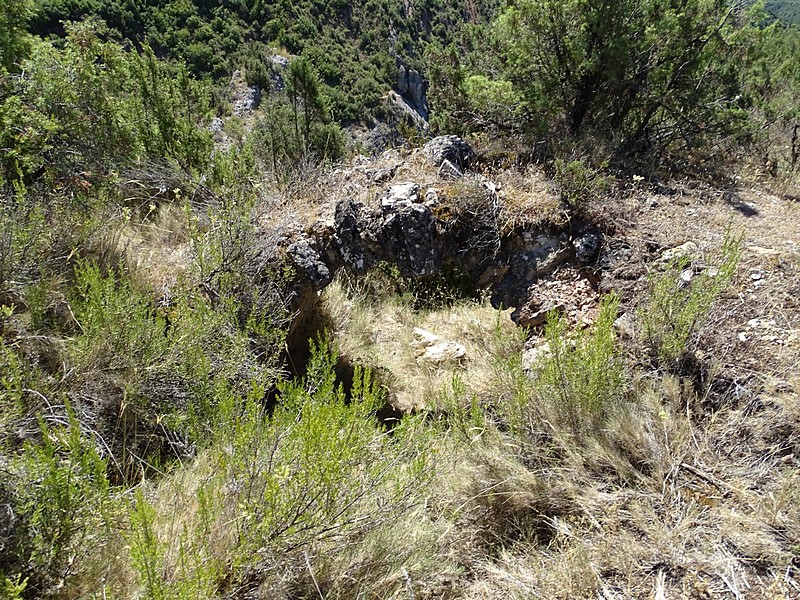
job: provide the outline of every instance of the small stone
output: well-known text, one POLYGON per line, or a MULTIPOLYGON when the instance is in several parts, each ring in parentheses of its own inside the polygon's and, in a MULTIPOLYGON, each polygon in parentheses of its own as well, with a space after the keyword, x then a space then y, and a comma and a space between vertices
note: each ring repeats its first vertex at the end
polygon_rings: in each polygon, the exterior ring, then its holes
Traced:
POLYGON ((636 327, 635 319, 632 313, 626 312, 621 315, 614 321, 613 325, 614 329, 619 336, 624 339, 631 339, 635 337, 636 327))
POLYGON ((429 346, 437 343, 441 340, 439 336, 423 328, 415 327, 413 330, 413 334, 415 339, 414 344, 418 346, 429 346))
POLYGON ((540 365, 545 360, 551 356, 551 351, 548 343, 545 341, 523 351, 521 365, 523 370, 529 371, 534 369, 540 365))
POLYGON ((439 205, 439 201, 437 192, 435 188, 430 188, 426 190, 424 204, 431 208, 435 207, 439 205))
POLYGON ((689 268, 683 270, 680 275, 679 280, 679 288, 683 289, 689 286, 694 277, 694 273, 693 269, 689 268))
POLYGON ((690 241, 676 247, 669 249, 662 253, 659 262, 665 263, 682 258, 696 259, 701 255, 698 247, 694 242, 690 241))
POLYGON ((453 341, 445 341, 428 347, 421 358, 421 360, 435 364, 453 363, 462 364, 466 357, 466 348, 462 345, 453 341))

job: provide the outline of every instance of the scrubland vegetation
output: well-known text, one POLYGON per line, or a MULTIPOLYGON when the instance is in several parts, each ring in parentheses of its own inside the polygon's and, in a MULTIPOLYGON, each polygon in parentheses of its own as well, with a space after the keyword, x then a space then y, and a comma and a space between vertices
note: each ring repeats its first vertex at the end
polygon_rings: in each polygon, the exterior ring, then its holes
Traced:
MULTIPOLYGON (((471 136, 487 174, 526 180, 525 201, 509 207, 508 231, 543 217, 528 196, 546 195, 557 227, 583 222, 611 232, 620 225, 613 208, 626 191, 676 178, 715 182, 734 177, 797 197, 799 32, 755 9, 716 0, 663 1, 470 3, 465 15, 449 3, 299 3, 84 2, 5 0, 0 7, 0 598, 792 598, 800 594, 800 487, 796 476, 800 411, 793 392, 766 391, 765 379, 727 380, 703 344, 717 332, 706 325, 748 285, 740 267, 747 234, 731 226, 696 266, 683 255, 652 266, 642 294, 625 299, 636 324, 624 337, 614 325, 621 312, 619 294, 605 293, 594 318, 578 324, 553 311, 539 333, 542 343, 535 361, 522 365, 528 336, 481 292, 453 275, 408 282, 387 266, 361 278, 341 271, 321 295, 307 364, 294 364, 286 350, 295 308, 295 275, 282 260, 277 221, 299 187, 351 155, 342 128, 385 117, 381 99, 395 77, 399 60, 427 74, 433 130, 471 136), (234 67, 265 88, 262 108, 245 134, 236 136, 226 86, 234 67), (467 360, 433 364, 419 359, 414 328, 428 329, 465 346, 467 360), (273 52, 291 55, 283 90, 270 90, 273 52), (210 122, 223 117, 234 144, 215 147, 210 122)), ((471 210, 470 186, 449 183, 448 209, 471 210)), ((324 189, 303 189, 302 201, 324 202, 324 189)), ((797 274, 796 253, 774 267, 797 274)), ((797 382, 797 361, 786 366, 787 380, 797 382)))

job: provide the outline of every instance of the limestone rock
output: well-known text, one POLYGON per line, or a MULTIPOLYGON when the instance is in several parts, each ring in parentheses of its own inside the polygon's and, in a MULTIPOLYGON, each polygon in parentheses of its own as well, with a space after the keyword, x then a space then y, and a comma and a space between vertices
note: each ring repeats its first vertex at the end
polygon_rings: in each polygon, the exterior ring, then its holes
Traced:
POLYGON ((439 168, 438 173, 439 177, 446 179, 457 179, 463 177, 463 171, 455 164, 451 161, 445 158, 442 162, 439 168))
POLYGON ((396 203, 391 210, 387 211, 383 220, 378 226, 376 239, 384 255, 393 259, 403 275, 423 276, 435 273, 438 267, 438 255, 435 242, 436 236, 435 220, 429 207, 421 204, 396 203))
POLYGON ((340 256, 343 265, 357 272, 363 272, 369 265, 362 238, 359 224, 361 209, 360 205, 351 200, 343 200, 338 202, 335 208, 334 223, 335 248, 340 256))
MULTIPOLYGON (((429 129, 429 125, 427 119, 427 109, 413 104, 403 96, 392 90, 388 95, 389 106, 396 117, 400 120, 405 120, 406 124, 410 125, 416 129, 419 133, 426 133, 429 129)), ((396 138, 401 135, 394 127, 390 135, 396 138)))
POLYGON ((381 201, 382 208, 386 211, 393 211, 404 206, 410 206, 419 201, 419 196, 420 186, 415 183, 402 183, 391 186, 381 201))
POLYGON ((462 345, 453 341, 445 341, 427 347, 419 360, 437 365, 448 364, 455 364, 462 365, 466 360, 466 348, 462 345))
POLYGON ((456 165, 462 170, 468 168, 471 163, 475 158, 475 154, 471 147, 465 141, 459 137, 454 135, 445 135, 434 138, 425 144, 423 148, 423 152, 436 167, 440 167, 445 160, 447 160, 456 165))
POLYGON ((635 337, 636 333, 636 321, 634 316, 632 313, 626 312, 619 316, 613 323, 613 327, 618 336, 624 339, 631 339, 635 337))
POLYGON ((523 370, 530 371, 540 366, 542 362, 551 356, 551 351, 548 341, 538 340, 538 343, 524 349, 522 355, 521 366, 523 370))
POLYGON ((420 348, 425 348, 439 342, 441 337, 423 328, 415 327, 413 331, 414 339, 414 345, 420 348))
POLYGON ((424 204, 429 207, 432 208, 436 207, 440 204, 437 191, 433 188, 428 188, 425 193, 425 197, 424 204))
POLYGON ((699 259, 701 255, 698 245, 691 241, 685 243, 673 248, 664 251, 659 259, 659 262, 665 263, 684 258, 691 260, 699 259))
POLYGON ((397 87, 401 94, 416 108, 421 112, 427 113, 425 97, 425 88, 422 76, 417 70, 409 69, 402 65, 398 68, 397 83, 397 87))
POLYGON ((284 56, 276 54, 271 57, 271 61, 272 67, 270 71, 270 80, 273 91, 281 91, 285 89, 285 82, 283 72, 288 66, 290 61, 284 56))
POLYGON ((233 95, 232 104, 233 105, 232 112, 234 116, 242 117, 247 116, 255 110, 259 105, 261 98, 261 90, 256 86, 248 86, 243 74, 240 70, 236 70, 233 74, 230 83, 230 89, 233 95))

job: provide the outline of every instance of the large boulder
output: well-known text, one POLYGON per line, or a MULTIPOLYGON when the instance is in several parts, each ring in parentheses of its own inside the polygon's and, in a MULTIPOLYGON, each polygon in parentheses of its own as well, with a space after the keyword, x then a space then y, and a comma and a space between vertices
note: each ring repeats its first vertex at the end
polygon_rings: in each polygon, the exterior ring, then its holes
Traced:
POLYGON ((434 274, 440 266, 435 242, 436 238, 435 219, 429 207, 420 203, 406 204, 398 203, 388 211, 384 206, 384 216, 377 224, 375 239, 380 252, 387 258, 391 259, 398 267, 403 276, 419 277, 434 274))
POLYGON ((371 264, 371 260, 367 255, 361 235, 361 231, 364 226, 362 214, 362 206, 352 200, 347 199, 337 202, 335 209, 334 222, 334 228, 335 236, 334 245, 339 258, 345 267, 355 272, 364 272, 371 264))
POLYGON ((453 135, 443 135, 432 139, 424 145, 423 152, 436 167, 440 167, 444 161, 449 161, 463 170, 467 168, 475 158, 475 154, 472 148, 464 140, 457 136, 453 135))
POLYGON ((420 187, 416 184, 410 183, 390 186, 382 198, 379 210, 369 210, 351 200, 344 200, 337 203, 334 218, 334 245, 336 250, 332 259, 336 264, 332 266, 333 270, 341 266, 356 272, 363 272, 375 264, 383 261, 395 264, 402 275, 414 277, 431 275, 440 267, 436 245, 436 222, 430 208, 420 202, 420 187))

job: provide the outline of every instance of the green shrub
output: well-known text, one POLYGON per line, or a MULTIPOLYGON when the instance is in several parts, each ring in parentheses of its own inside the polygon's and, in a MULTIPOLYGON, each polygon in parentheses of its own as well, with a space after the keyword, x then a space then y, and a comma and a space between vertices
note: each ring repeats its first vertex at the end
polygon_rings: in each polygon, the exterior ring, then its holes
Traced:
POLYGON ((219 520, 231 519, 236 523, 239 559, 249 564, 257 550, 265 557, 329 539, 343 537, 371 527, 405 509, 433 473, 428 453, 414 421, 395 428, 391 437, 378 426, 374 412, 384 403, 381 391, 367 369, 356 369, 349 399, 335 380, 336 354, 325 340, 312 345, 312 357, 306 378, 281 385, 278 404, 270 417, 258 401, 260 391, 251 393, 239 416, 233 410, 231 422, 220 432, 217 472, 225 478, 212 484, 228 490, 219 520))
POLYGON ((168 348, 169 338, 165 335, 166 327, 165 318, 153 312, 153 302, 122 273, 111 272, 103 274, 99 266, 89 262, 78 263, 75 270, 76 282, 72 305, 83 334, 75 340, 78 361, 88 366, 112 367, 117 370, 138 370, 145 369, 163 360, 168 348))
POLYGON ((615 340, 613 324, 617 314, 618 298, 613 293, 603 297, 597 321, 588 329, 570 333, 566 321, 554 311, 549 314, 545 332, 550 354, 540 364, 535 386, 544 401, 552 407, 561 425, 579 432, 601 427, 610 413, 623 398, 625 381, 622 361, 615 340))
POLYGON ((139 576, 144 588, 144 597, 150 600, 164 600, 167 592, 161 574, 164 549, 160 544, 153 527, 156 516, 156 512, 152 506, 144 497, 141 490, 137 490, 134 507, 130 514, 130 531, 128 535, 128 540, 132 562, 139 576))
POLYGON ((651 277, 651 292, 648 300, 638 311, 644 341, 652 357, 662 365, 670 369, 676 368, 685 354, 691 350, 692 342, 708 316, 716 300, 732 281, 741 255, 741 236, 736 236, 729 230, 725 236, 717 266, 704 269, 700 274, 693 277, 692 258, 687 256, 678 257, 669 262, 664 270, 651 277), (683 279, 683 274, 692 276, 690 282, 683 279))
POLYGON ((21 575, 18 574, 12 577, 6 575, 0 574, 0 598, 7 600, 21 600, 23 597, 23 593, 27 586, 27 578, 23 579, 21 575))
POLYGON ((101 540, 110 516, 111 498, 105 462, 98 453, 94 439, 85 435, 74 411, 66 404, 66 418, 53 414, 40 420, 41 440, 26 442, 21 453, 10 458, 6 485, 10 486, 16 523, 10 540, 5 540, 5 558, 0 561, 0 574, 20 573, 28 579, 28 583, 40 593, 55 582, 51 578, 57 573, 64 580, 77 573, 81 565, 81 557, 89 554, 93 544, 101 540))
POLYGON ((554 170, 553 183, 558 194, 562 201, 575 210, 579 210, 592 200, 596 200, 609 190, 610 178, 604 176, 597 170, 587 164, 585 160, 575 160, 569 161, 559 158, 554 161, 554 170))
POLYGON ((42 203, 30 201, 23 190, 14 195, 0 195, 0 293, 6 285, 13 284, 27 283, 35 279, 39 274, 39 267, 51 244, 50 231, 42 203))

